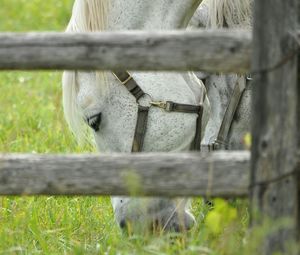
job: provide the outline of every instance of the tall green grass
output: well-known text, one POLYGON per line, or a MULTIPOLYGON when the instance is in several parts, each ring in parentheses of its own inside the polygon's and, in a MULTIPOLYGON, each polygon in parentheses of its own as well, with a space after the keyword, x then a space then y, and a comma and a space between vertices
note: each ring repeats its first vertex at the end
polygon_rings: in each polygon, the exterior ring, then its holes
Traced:
MULTIPOLYGON (((243 247, 243 242, 248 223, 248 215, 246 203, 239 201, 231 204, 221 200, 214 201, 219 209, 212 211, 198 199, 194 200, 193 207, 198 223, 190 233, 177 236, 162 235, 128 236, 121 233, 115 224, 109 198, 103 197, 0 197, 0 254, 241 254, 243 247)), ((88 152, 93 149, 88 147, 82 148, 77 145, 69 131, 63 117, 61 102, 61 72, 0 72, 0 152, 53 153, 88 152)), ((0 31, 33 31, 50 30, 63 31, 70 16, 72 0, 0 0, 0 31)))
POLYGON ((68 22, 72 8, 73 0, 64 0, 60 1, 56 0, 1 0, 0 5, 0 31, 12 31, 16 32, 31 31, 42 31, 46 30, 50 31, 54 30, 59 31, 63 31, 68 22))

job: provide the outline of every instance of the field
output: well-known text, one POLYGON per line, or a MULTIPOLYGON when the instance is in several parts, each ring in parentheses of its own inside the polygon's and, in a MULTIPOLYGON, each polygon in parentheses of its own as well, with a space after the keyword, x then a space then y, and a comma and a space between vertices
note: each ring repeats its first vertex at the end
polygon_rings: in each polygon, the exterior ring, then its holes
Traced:
MULTIPOLYGON (((226 201, 218 199, 214 201, 215 209, 211 210, 200 198, 193 200, 193 210, 197 218, 197 225, 188 233, 180 235, 165 235, 148 233, 142 236, 128 236, 121 232, 115 225, 109 197, 0 197, 0 254, 242 254, 253 254, 254 245, 245 237, 249 219, 247 205, 247 201, 226 201)), ((0 72, 0 152, 53 153, 78 153, 94 151, 92 147, 88 146, 82 147, 77 145, 69 131, 63 117, 61 101, 61 72, 0 72)), ((62 31, 66 25, 70 16, 72 0, 1 0, 0 11, 0 31, 32 31, 51 30, 62 31)))

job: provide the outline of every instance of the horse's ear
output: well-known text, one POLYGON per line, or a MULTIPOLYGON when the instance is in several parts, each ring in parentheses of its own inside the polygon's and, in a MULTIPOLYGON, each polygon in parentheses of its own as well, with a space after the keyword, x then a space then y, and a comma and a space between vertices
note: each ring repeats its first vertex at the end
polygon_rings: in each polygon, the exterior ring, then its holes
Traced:
POLYGON ((66 31, 69 32, 84 32, 101 31, 107 29, 107 21, 109 5, 109 0, 76 0, 73 6, 72 16, 66 31))

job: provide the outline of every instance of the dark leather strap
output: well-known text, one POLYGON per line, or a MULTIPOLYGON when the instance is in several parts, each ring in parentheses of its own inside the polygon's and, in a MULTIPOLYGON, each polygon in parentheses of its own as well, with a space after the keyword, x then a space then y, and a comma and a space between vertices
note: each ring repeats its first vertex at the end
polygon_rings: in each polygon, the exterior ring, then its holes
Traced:
POLYGON ((137 101, 145 94, 130 74, 126 71, 115 71, 117 72, 113 72, 113 73, 115 76, 127 89, 136 99, 137 101))
POLYGON ((144 140, 146 132, 147 127, 148 115, 149 111, 149 107, 145 107, 140 105, 138 105, 138 109, 137 120, 134 137, 132 148, 132 152, 141 152, 143 148, 144 140))
POLYGON ((191 146, 190 150, 197 151, 201 151, 201 141, 202 127, 202 123, 203 107, 201 106, 197 114, 198 114, 197 118, 196 127, 196 131, 194 139, 191 145, 191 146))
POLYGON ((166 104, 166 110, 169 111, 177 112, 188 113, 197 113, 197 115, 202 108, 202 106, 201 105, 197 105, 181 104, 170 101, 167 101, 166 104))

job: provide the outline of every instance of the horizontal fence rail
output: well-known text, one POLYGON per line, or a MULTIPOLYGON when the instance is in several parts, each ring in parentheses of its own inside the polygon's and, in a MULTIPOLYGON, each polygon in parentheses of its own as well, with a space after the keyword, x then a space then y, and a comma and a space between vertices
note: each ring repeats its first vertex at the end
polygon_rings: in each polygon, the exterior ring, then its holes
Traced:
POLYGON ((219 197, 244 197, 248 196, 249 180, 249 170, 250 152, 224 152, 210 153, 159 153, 135 154, 83 155, 46 155, 24 154, 0 154, 0 195, 126 195, 157 196, 196 196, 219 197))
POLYGON ((172 31, 150 32, 135 31, 123 32, 81 33, 0 33, 0 70, 15 70, 20 69, 25 70, 48 69, 91 70, 166 70, 179 71, 188 70, 212 72, 237 73, 245 73, 250 71, 250 58, 252 50, 252 38, 250 32, 235 30, 199 30, 195 31, 172 31))

